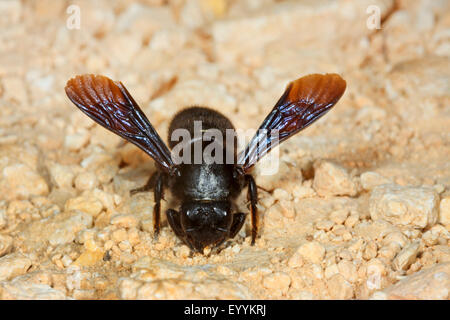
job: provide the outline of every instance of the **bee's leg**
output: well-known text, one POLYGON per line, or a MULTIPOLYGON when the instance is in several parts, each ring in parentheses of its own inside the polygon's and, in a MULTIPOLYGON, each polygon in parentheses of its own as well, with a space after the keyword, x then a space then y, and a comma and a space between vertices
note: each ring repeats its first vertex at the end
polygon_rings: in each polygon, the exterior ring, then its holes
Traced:
POLYGON ((180 216, 178 211, 172 209, 168 209, 166 212, 167 220, 169 224, 173 230, 176 236, 182 239, 186 236, 185 235, 181 226, 180 220, 180 216))
POLYGON ((153 212, 154 232, 154 237, 157 238, 159 234, 160 230, 160 219, 161 203, 161 199, 163 199, 163 189, 164 185, 163 180, 163 174, 159 173, 157 174, 156 181, 154 191, 154 198, 155 204, 153 212))
POLYGON ((172 229, 177 237, 186 245, 190 248, 190 252, 189 257, 192 257, 195 251, 195 249, 190 242, 186 240, 186 234, 181 225, 181 221, 179 212, 175 210, 169 208, 166 212, 167 220, 172 229))
POLYGON ((256 206, 258 198, 257 193, 257 186, 254 179, 251 175, 245 175, 246 180, 248 184, 248 192, 247 196, 250 202, 251 219, 252 223, 252 236, 251 245, 254 245, 258 232, 258 217, 257 206, 256 206))
POLYGON ((154 199, 155 203, 153 211, 154 233, 154 237, 157 238, 160 230, 160 217, 161 199, 163 199, 164 175, 157 171, 150 178, 144 186, 130 191, 130 195, 133 195, 137 193, 149 191, 149 190, 153 189, 154 193, 154 199))
POLYGON ((233 215, 233 219, 231 227, 230 226, 229 238, 231 238, 231 239, 235 237, 242 227, 245 221, 246 214, 242 213, 234 213, 233 215))
POLYGON ((152 174, 144 186, 130 190, 130 195, 133 195, 138 193, 150 191, 155 186, 157 177, 160 173, 158 172, 156 172, 152 174))

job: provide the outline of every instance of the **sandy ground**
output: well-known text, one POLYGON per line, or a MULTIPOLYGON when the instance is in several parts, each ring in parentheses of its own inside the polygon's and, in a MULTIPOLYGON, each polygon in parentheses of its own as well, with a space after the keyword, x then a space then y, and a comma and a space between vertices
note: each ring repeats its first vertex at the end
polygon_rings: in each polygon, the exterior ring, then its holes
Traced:
MULTIPOLYGON (((215 0, 67 1, 10 1, 0 1, 0 295, 1 299, 360 299, 448 299, 450 286, 450 5, 449 1, 390 0, 332 1, 215 0), (130 196, 128 190, 143 185, 155 168, 153 161, 140 150, 92 122, 71 104, 63 92, 67 80, 77 74, 98 73, 123 82, 164 138, 172 115, 188 105, 206 105, 227 114, 237 128, 256 129, 290 81, 308 73, 340 73, 347 80, 347 91, 336 107, 318 122, 282 145, 280 171, 276 176, 257 176, 257 183, 267 191, 260 191, 261 237, 250 247, 249 221, 235 239, 228 241, 220 252, 208 256, 192 255, 168 226, 164 216, 161 238, 154 242, 152 235, 153 192, 130 196), (379 9, 381 29, 373 29, 379 9)), ((238 204, 248 212, 244 191, 238 204)))

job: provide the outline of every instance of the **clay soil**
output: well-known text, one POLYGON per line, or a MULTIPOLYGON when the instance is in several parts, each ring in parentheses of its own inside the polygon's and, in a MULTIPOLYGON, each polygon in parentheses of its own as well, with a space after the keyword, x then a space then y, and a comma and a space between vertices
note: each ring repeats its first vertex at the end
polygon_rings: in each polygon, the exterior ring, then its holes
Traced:
MULTIPOLYGON (((0 1, 0 299, 449 299, 450 279, 450 1, 390 0, 285 1, 261 0, 22 1, 0 1), (156 169, 153 160, 138 148, 100 127, 78 110, 67 98, 63 89, 68 79, 83 73, 101 74, 122 81, 165 140, 171 117, 185 106, 206 105, 227 115, 237 128, 255 130, 283 92, 288 82, 310 73, 339 73, 347 82, 347 90, 337 105, 321 120, 281 145, 279 152, 280 165, 277 174, 264 177, 259 166, 253 172, 259 187, 260 236, 253 247, 250 243, 250 221, 217 251, 194 255, 174 234, 163 215, 161 236, 153 240, 153 191, 130 196, 129 190, 142 186, 156 169)), ((242 212, 249 212, 245 190, 237 201, 242 212)), ((175 206, 168 191, 162 209, 175 206)))

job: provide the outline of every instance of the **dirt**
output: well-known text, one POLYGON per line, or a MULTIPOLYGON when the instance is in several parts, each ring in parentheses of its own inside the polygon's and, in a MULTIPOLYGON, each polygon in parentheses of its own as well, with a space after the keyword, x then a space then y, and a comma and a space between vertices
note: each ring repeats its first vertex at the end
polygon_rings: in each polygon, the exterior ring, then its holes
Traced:
MULTIPOLYGON (((389 0, 351 1, 200 0, 82 1, 12 1, 0 1, 0 299, 448 299, 450 286, 450 38, 450 5, 449 1, 389 0), (253 173, 259 186, 260 237, 250 246, 250 221, 216 253, 194 254, 174 235, 163 215, 161 236, 153 240, 153 191, 130 196, 129 190, 142 186, 156 169, 153 160, 138 148, 100 127, 79 111, 67 98, 63 89, 68 79, 83 73, 101 74, 123 82, 163 138, 173 115, 187 105, 206 105, 227 115, 238 129, 256 129, 285 89, 288 82, 310 73, 338 73, 347 81, 347 92, 326 116, 280 146, 280 167, 277 175, 263 176, 259 165, 253 173)), ((244 213, 249 211, 245 190, 237 202, 244 213)), ((173 206, 169 192, 162 210, 173 206)))

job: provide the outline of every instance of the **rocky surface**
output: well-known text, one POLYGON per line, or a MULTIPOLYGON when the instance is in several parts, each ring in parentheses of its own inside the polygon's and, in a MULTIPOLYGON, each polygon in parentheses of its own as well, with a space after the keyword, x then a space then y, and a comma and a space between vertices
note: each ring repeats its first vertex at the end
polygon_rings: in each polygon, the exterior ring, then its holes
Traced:
MULTIPOLYGON (((0 299, 441 299, 449 299, 450 225, 450 86, 449 5, 447 1, 401 0, 339 1, 207 0, 78 1, 75 8, 65 1, 10 1, 0 1, 0 246, 0 299), (63 92, 67 79, 84 72, 102 74, 123 82, 164 138, 172 115, 186 105, 207 105, 226 114, 238 129, 255 130, 283 91, 287 82, 310 73, 340 73, 347 80, 347 91, 335 108, 322 119, 281 146, 279 155, 280 165, 277 175, 263 176, 259 165, 254 172, 259 186, 260 238, 251 247, 249 221, 234 239, 226 242, 219 252, 195 256, 174 236, 163 215, 160 239, 154 241, 152 226, 153 192, 130 195, 129 190, 143 185, 155 169, 153 161, 140 150, 92 122, 71 104, 63 92), (381 29, 372 28, 379 9, 381 29)), ((248 211, 244 191, 238 204, 243 212, 248 211)), ((169 192, 163 209, 173 206, 169 192)))

